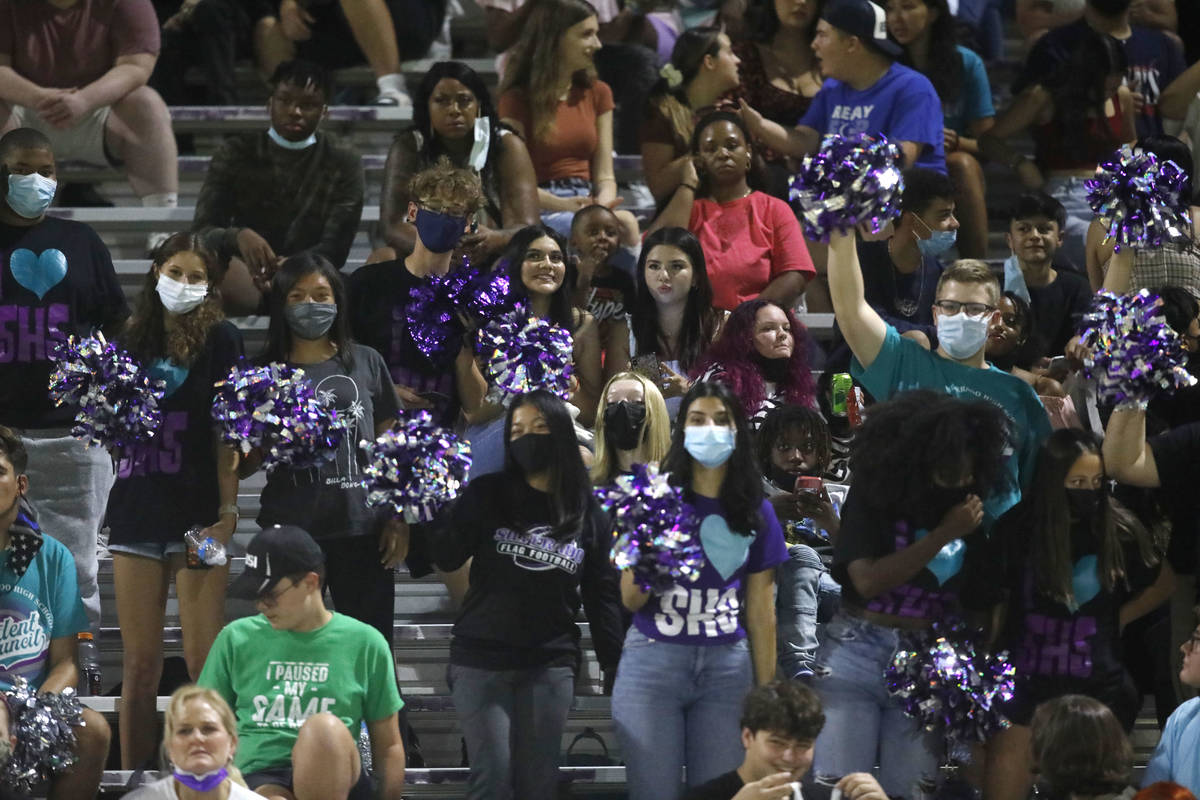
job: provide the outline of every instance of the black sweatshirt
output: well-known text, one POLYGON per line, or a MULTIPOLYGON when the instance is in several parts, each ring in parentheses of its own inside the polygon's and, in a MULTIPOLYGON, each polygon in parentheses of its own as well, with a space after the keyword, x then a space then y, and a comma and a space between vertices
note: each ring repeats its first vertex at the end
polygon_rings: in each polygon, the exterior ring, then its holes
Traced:
POLYGON ((450 662, 457 665, 490 670, 528 669, 569 665, 577 670, 580 662, 579 631, 575 619, 583 599, 597 657, 604 671, 615 669, 620 656, 623 633, 619 602, 619 574, 609 561, 611 535, 607 517, 592 497, 578 532, 553 537, 551 495, 532 489, 523 479, 502 472, 475 478, 441 520, 433 544, 434 561, 445 571, 455 570, 472 557, 469 592, 453 629, 450 662))

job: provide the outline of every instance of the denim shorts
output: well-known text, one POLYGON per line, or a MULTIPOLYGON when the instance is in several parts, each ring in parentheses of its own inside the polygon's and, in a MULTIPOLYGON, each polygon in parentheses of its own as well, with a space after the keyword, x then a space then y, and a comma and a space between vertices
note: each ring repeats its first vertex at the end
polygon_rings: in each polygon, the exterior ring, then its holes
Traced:
POLYGON ((185 554, 186 548, 185 543, 181 540, 170 542, 150 542, 121 544, 117 543, 110 543, 108 548, 111 553, 148 558, 161 561, 168 561, 173 554, 185 554))

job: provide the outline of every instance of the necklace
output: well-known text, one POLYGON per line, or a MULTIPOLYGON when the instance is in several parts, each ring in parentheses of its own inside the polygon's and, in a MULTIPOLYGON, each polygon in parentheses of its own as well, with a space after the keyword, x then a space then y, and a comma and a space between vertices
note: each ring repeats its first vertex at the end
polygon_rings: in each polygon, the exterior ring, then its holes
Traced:
POLYGON ((893 256, 893 238, 887 239, 887 250, 890 262, 889 269, 889 274, 892 283, 895 309, 902 316, 909 318, 915 317, 919 309, 919 302, 924 293, 926 274, 923 263, 919 264, 918 268, 920 275, 918 290, 915 298, 900 296, 896 274, 897 270, 893 256))

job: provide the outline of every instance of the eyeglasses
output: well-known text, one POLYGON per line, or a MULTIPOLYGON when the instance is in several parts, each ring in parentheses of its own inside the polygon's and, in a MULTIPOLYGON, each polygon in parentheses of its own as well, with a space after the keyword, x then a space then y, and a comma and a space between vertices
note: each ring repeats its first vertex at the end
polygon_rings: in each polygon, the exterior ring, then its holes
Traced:
POLYGON ((281 590, 273 592, 263 592, 256 597, 256 602, 267 608, 272 608, 277 605, 280 598, 289 591, 300 584, 292 582, 289 586, 281 590))
POLYGON ((994 311, 996 307, 988 304, 980 303, 964 303, 952 300, 939 300, 934 303, 934 306, 946 314, 952 316, 957 314, 961 311, 965 311, 968 317, 978 317, 994 311))

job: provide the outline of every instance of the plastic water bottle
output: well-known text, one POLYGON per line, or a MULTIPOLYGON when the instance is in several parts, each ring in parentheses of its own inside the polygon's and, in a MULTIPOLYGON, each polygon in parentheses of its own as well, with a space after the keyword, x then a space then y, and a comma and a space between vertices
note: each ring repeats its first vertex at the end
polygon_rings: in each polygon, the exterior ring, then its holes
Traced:
POLYGON ((221 566, 227 563, 227 557, 225 547, 218 541, 212 537, 204 537, 202 526, 194 526, 185 533, 186 555, 186 566, 190 569, 210 569, 215 566, 221 566))
POLYGON ((101 685, 102 675, 99 660, 98 650, 92 632, 85 631, 77 634, 77 660, 79 671, 79 685, 77 691, 80 696, 97 696, 101 694, 101 685))

